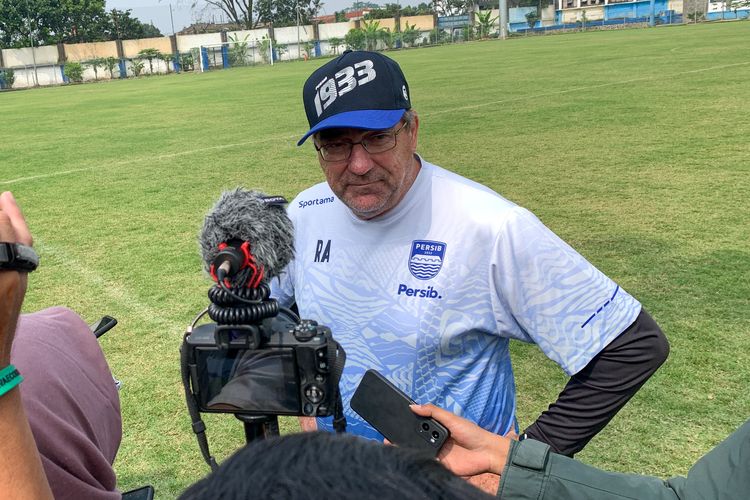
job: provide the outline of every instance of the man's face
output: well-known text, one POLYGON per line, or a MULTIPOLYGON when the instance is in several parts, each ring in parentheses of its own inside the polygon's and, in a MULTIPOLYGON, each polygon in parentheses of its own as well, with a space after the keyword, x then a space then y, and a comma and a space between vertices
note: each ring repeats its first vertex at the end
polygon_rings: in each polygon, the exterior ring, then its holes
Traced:
MULTIPOLYGON (((379 153, 368 153, 361 144, 354 145, 349 158, 341 161, 326 161, 318 153, 318 158, 329 185, 338 198, 351 209, 356 216, 366 220, 379 216, 396 206, 403 198, 415 180, 421 165, 415 156, 418 131, 418 120, 415 115, 413 122, 402 129, 396 136, 396 144, 393 149, 379 153)), ((329 129, 321 133, 315 142, 319 147, 330 143, 345 142, 355 143, 384 131, 366 131, 355 129, 329 129)), ((400 120, 390 131, 397 131, 405 123, 400 120)))

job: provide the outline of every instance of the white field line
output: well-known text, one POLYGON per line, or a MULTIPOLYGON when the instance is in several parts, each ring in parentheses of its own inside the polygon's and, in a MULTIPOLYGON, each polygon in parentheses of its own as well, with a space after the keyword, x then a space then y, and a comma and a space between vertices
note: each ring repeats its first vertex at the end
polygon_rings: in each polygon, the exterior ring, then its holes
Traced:
MULTIPOLYGON (((750 61, 746 61, 679 72, 667 75, 659 75, 623 80, 594 85, 569 88, 563 90, 485 102, 479 104, 455 107, 423 114, 426 117, 500 104, 565 94, 639 82, 673 78, 686 75, 740 66, 750 65, 750 61)), ((18 178, 4 181, 0 181, 0 185, 9 185, 44 178, 68 175, 74 173, 109 167, 119 166, 147 160, 139 157, 110 163, 105 165, 98 165, 87 167, 18 178)), ((212 146, 159 155, 147 158, 151 160, 159 160, 199 153, 207 151, 240 147, 267 141, 296 139, 301 135, 294 135, 270 137, 265 139, 222 145, 212 146)))
POLYGON ((649 76, 594 85, 569 88, 564 90, 548 92, 529 96, 522 96, 506 99, 484 102, 479 104, 463 106, 459 107, 432 112, 424 116, 431 116, 471 109, 482 108, 487 106, 536 98, 572 93, 606 87, 633 83, 678 77, 679 76, 721 69, 738 66, 750 65, 750 61, 735 63, 679 72, 668 75, 649 76))
POLYGON ((164 318, 165 311, 155 309, 139 300, 128 288, 119 283, 106 279, 100 274, 88 268, 77 259, 72 258, 63 249, 47 244, 35 237, 34 244, 43 256, 48 256, 63 264, 68 271, 79 278, 80 282, 85 283, 88 288, 96 290, 107 296, 114 302, 143 321, 152 325, 155 329, 154 331, 170 332, 176 335, 184 331, 187 326, 187 322, 182 325, 164 318))
POLYGON ((298 138, 297 134, 288 136, 279 136, 237 143, 211 146, 189 150, 184 150, 179 152, 163 154, 147 158, 139 157, 123 160, 113 162, 102 165, 95 165, 81 168, 23 177, 9 180, 0 181, 0 185, 6 185, 19 183, 44 178, 54 177, 67 175, 75 173, 110 167, 119 166, 146 161, 156 161, 208 151, 233 148, 276 140, 288 139, 289 140, 298 138))

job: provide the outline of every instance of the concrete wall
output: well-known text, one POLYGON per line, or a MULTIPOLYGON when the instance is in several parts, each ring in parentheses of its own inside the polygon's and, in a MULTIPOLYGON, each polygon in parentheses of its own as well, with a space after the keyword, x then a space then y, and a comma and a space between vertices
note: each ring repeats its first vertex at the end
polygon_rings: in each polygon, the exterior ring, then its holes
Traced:
MULTIPOLYGON (((580 20, 584 11, 585 11, 586 19, 590 21, 603 20, 604 18, 604 6, 598 6, 596 7, 585 7, 573 9, 567 9, 562 12, 562 23, 574 23, 580 20)), ((625 5, 631 5, 630 3, 625 5)))
POLYGON ((221 44, 221 33, 211 33, 209 34, 183 35, 177 37, 177 45, 179 53, 190 52, 191 48, 207 45, 221 44))
POLYGON ((155 49, 162 53, 168 54, 172 53, 171 42, 169 37, 159 37, 157 38, 153 38, 134 40, 123 40, 122 42, 124 55, 125 58, 132 58, 138 56, 139 51, 150 48, 155 49))
POLYGON ((422 15, 420 16, 411 16, 401 17, 401 27, 404 28, 407 23, 411 26, 412 25, 416 25, 416 28, 421 31, 429 31, 435 28, 434 17, 431 15, 422 15))
POLYGON ((23 68, 15 68, 14 71, 15 80, 13 88, 26 88, 35 86, 36 84, 43 86, 60 84, 64 83, 60 65, 40 66, 35 69, 31 67, 23 68))
POLYGON ((35 48, 5 49, 1 50, 5 67, 20 67, 37 65, 54 64, 58 63, 58 52, 56 46, 43 46, 35 48))
POLYGON ((379 28, 387 29, 391 31, 396 31, 396 23, 394 18, 387 18, 385 19, 381 19, 375 20, 380 23, 379 24, 379 28))
POLYGON ((344 38, 347 33, 352 29, 354 29, 354 22, 342 22, 340 23, 322 24, 318 25, 319 35, 322 40, 326 40, 334 37, 339 38, 344 38))
POLYGON ((298 36, 301 43, 303 43, 314 40, 314 33, 312 25, 305 26, 299 26, 299 28, 295 26, 278 28, 274 28, 274 37, 277 43, 288 44, 297 44, 298 36))
POLYGON ((65 54, 68 61, 75 61, 80 62, 97 58, 118 57, 116 42, 110 41, 108 42, 99 42, 76 44, 64 44, 65 54))
MULTIPOLYGON (((268 37, 269 30, 266 28, 261 29, 247 30, 227 32, 227 37, 228 41, 232 41, 233 39, 239 41, 245 41, 251 43, 255 42, 256 46, 264 37, 268 37)), ((178 37, 178 48, 179 46, 179 39, 183 37, 178 37)))

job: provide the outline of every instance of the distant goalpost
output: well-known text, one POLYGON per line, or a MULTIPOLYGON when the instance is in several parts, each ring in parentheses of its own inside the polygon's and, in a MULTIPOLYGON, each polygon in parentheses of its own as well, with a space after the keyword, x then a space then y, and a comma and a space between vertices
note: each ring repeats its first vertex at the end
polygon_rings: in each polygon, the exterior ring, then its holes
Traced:
POLYGON ((232 41, 216 44, 201 45, 190 50, 194 60, 201 73, 213 69, 222 69, 241 66, 252 66, 258 64, 268 64, 273 65, 274 61, 273 53, 274 47, 271 38, 263 40, 259 45, 256 40, 244 41, 232 41))

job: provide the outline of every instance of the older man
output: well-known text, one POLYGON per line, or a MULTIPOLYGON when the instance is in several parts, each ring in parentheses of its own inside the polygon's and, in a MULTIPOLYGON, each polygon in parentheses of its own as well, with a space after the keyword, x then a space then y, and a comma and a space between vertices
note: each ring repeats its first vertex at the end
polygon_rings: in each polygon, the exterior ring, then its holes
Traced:
MULTIPOLYGON (((374 367, 419 402, 433 402, 471 420, 493 433, 505 434, 515 429, 515 388, 509 353, 509 339, 533 342, 572 377, 556 401, 525 431, 529 436, 550 444, 553 450, 570 455, 580 450, 614 415, 665 360, 668 350, 666 339, 641 304, 544 226, 534 215, 483 186, 430 163, 416 154, 420 119, 411 107, 409 87, 398 64, 380 53, 348 51, 315 71, 304 85, 303 98, 310 129, 298 144, 311 137, 327 181, 305 190, 290 204, 289 213, 295 224, 295 258, 274 288, 274 295, 284 304, 296 303, 303 317, 314 318, 330 327, 349 355, 341 384, 349 431, 372 439, 383 438, 347 406, 365 370, 374 367)), ((331 422, 319 418, 316 427, 330 429, 331 422)))

